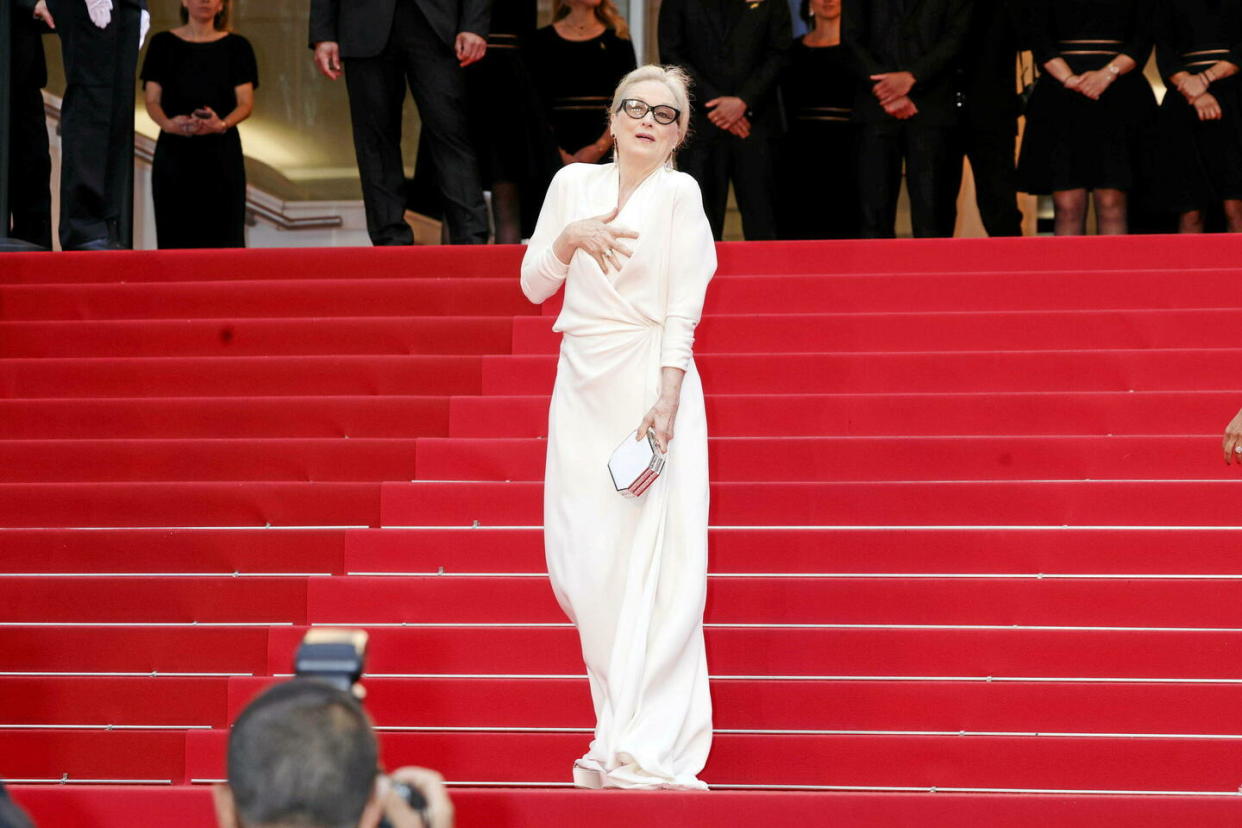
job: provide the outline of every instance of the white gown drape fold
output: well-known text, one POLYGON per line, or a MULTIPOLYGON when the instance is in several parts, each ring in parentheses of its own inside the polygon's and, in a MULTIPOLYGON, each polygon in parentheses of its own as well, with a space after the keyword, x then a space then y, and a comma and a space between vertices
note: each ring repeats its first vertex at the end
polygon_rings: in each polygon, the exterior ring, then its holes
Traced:
POLYGON ((579 251, 568 264, 557 260, 551 245, 569 222, 610 213, 617 203, 619 182, 616 165, 573 164, 561 170, 552 183, 522 265, 522 289, 532 302, 541 303, 565 285, 564 305, 554 329, 563 334, 549 417, 544 504, 545 547, 551 584, 559 604, 578 628, 597 721, 590 748, 578 764, 603 772, 606 786, 632 788, 704 788, 697 778, 706 761, 712 737, 711 708, 702 624, 706 592, 708 487, 707 434, 702 387, 692 357, 693 334, 716 263, 715 248, 696 181, 687 175, 660 167, 637 188, 613 223, 639 233, 619 271, 605 274, 592 257, 579 251), (665 473, 639 500, 627 500, 615 491, 606 468, 607 459, 625 435, 636 428, 659 394, 662 367, 686 370, 665 473))

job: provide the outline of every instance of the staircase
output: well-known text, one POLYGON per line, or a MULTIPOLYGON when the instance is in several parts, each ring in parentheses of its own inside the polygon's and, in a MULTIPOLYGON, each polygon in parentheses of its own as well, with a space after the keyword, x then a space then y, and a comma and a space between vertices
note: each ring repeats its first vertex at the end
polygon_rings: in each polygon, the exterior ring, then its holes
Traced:
POLYGON ((539 526, 547 401, 555 369, 554 309, 529 306, 516 287, 520 248, 4 255, 0 272, 0 776, 42 826, 214 825, 208 783, 223 779, 228 723, 259 690, 288 674, 295 646, 310 625, 365 625, 371 633, 367 707, 379 726, 385 765, 434 765, 453 785, 459 826, 808 825, 1242 825, 1242 472, 1222 464, 1219 432, 1242 404, 1242 241, 1228 237, 1107 239, 724 244, 695 351, 707 394, 713 491, 707 641, 717 732, 704 794, 587 792, 568 788, 569 767, 587 743, 594 718, 577 644, 546 583, 539 526))

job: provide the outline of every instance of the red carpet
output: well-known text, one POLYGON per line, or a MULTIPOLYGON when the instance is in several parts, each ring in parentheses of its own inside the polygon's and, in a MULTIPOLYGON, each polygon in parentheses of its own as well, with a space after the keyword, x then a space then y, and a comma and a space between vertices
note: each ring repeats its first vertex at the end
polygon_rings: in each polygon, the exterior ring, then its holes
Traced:
POLYGON ((1235 825, 1242 821, 1242 667, 1241 480, 1219 458, 1219 432, 1242 403, 1238 239, 1211 237, 725 245, 696 348, 707 392, 713 489, 707 638, 718 734, 704 777, 713 794, 592 794, 564 788, 593 722, 578 646, 543 577, 540 510, 547 399, 555 366, 554 309, 529 306, 516 288, 517 248, 8 255, 0 263, 0 664, 0 775, 43 826, 213 825, 206 782, 222 777, 227 723, 256 692, 287 671, 308 623, 367 624, 372 634, 368 706, 381 729, 385 762, 436 765, 454 785, 460 826, 806 824, 875 825, 1235 825))

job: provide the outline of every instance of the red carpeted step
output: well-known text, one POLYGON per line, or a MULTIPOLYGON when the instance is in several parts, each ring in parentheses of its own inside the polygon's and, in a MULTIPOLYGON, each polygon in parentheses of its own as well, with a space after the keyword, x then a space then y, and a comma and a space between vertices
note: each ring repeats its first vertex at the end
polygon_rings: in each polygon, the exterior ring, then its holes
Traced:
MULTIPOLYGON (((1236 526, 1235 505, 1242 492, 1242 481, 980 481, 808 483, 712 483, 709 519, 713 526, 826 526, 830 525, 961 526, 1067 525, 1072 526, 1236 526)), ((480 482, 382 483, 381 521, 383 526, 542 526, 542 483, 533 482, 495 483, 480 482)))
MULTIPOLYGON (((716 573, 886 573, 1031 574, 1242 575, 1242 558, 1237 553, 1242 532, 1236 528, 1184 529, 1079 529, 1052 527, 1044 529, 857 529, 822 527, 768 528, 715 527, 709 530, 709 571, 716 573)), ((349 573, 542 573, 546 571, 542 529, 425 528, 411 529, 351 530, 346 534, 344 567, 349 573)))
POLYGON ((1040 310, 1187 309, 1219 307, 1239 272, 1233 268, 1176 272, 1170 270, 1106 271, 1078 269, 1047 273, 999 271, 988 273, 857 274, 827 269, 805 276, 782 275, 742 276, 714 279, 706 294, 705 314, 803 313, 959 312, 1040 310))
POLYGON ((320 279, 316 280, 240 281, 0 286, 0 303, 5 321, 224 318, 408 316, 429 315, 460 316, 506 316, 539 314, 539 309, 523 298, 516 274, 509 278, 320 279))
POLYGON ((276 573, 280 572, 342 574, 345 532, 341 530, 191 529, 121 529, 108 531, 63 529, 32 530, 0 529, 0 573, 218 573, 276 573))
POLYGON ((0 577, 0 622, 25 624, 32 623, 304 623, 308 584, 317 578, 273 577, 0 577))
MULTIPOLYGON (((937 736, 851 736, 719 734, 701 779, 719 785, 800 785, 998 789, 1186 791, 1236 793, 1236 780, 1242 777, 1242 755, 1235 740, 1100 738, 937 736)), ((514 733, 385 733, 381 740, 381 751, 386 767, 431 762, 451 781, 565 783, 569 779, 571 763, 585 751, 590 734, 514 733)), ((187 734, 186 774, 190 779, 205 780, 221 778, 227 733, 223 731, 193 731, 187 734)))
MULTIPOLYGON (((712 680, 713 725, 717 731, 738 730, 902 731, 936 733, 1236 735, 1242 732, 1242 686, 1234 684, 1089 683, 893 681, 836 681, 749 679, 712 680)), ((365 681, 367 709, 379 728, 594 729, 595 720, 588 684, 583 679, 507 678, 372 679, 365 681)), ((109 709, 109 694, 129 683, 136 694, 149 693, 154 709, 160 679, 42 679, 0 680, 0 689, 17 684, 17 692, 31 695, 46 685, 49 698, 35 723, 50 723, 70 714, 68 704, 76 703, 81 711, 101 710, 90 722, 109 709), (100 685, 100 701, 80 699, 61 689, 73 683, 100 685)), ((229 721, 234 720, 254 697, 277 680, 268 678, 228 679, 229 721)), ((171 716, 181 708, 193 712, 191 701, 179 702, 158 713, 171 716)))
MULTIPOLYGON (((771 355, 709 355, 696 358, 705 388, 716 394, 881 393, 1001 391, 1147 391, 1227 389, 1239 386, 1236 367, 1242 355, 1240 350, 1066 351, 825 354, 785 354, 777 360, 771 355)), ((482 358, 483 394, 491 395, 550 394, 555 376, 556 356, 490 356, 482 358)))
POLYGON ((1214 236, 1200 245, 1181 235, 1153 236, 1088 237, 979 239, 904 239, 896 244, 872 241, 800 241, 758 244, 743 242, 717 243, 719 273, 823 273, 827 272, 887 274, 947 272, 951 273, 986 272, 1010 274, 1016 271, 1060 271, 1083 273, 1098 271, 1143 271, 1174 263, 1183 268, 1236 268, 1242 245, 1231 236, 1214 236))
POLYGON ((509 352, 512 339, 510 318, 472 317, 410 317, 398 318, 135 320, 78 322, 0 322, 0 353, 7 357, 38 358, 160 356, 230 356, 388 354, 480 354, 509 352))
POLYGON ((210 788, 205 786, 176 785, 146 786, 132 785, 51 785, 9 786, 9 792, 39 826, 91 826, 95 828, 132 828, 136 815, 140 815, 146 824, 184 828, 218 828, 210 788))
MULTIPOLYGON (((977 350, 1023 350, 1047 348, 1050 343, 1068 349, 1234 347, 1242 309, 1023 312, 840 314, 765 314, 705 317, 697 329, 694 347, 696 354, 977 350)), ((561 335, 552 331, 552 319, 545 317, 518 317, 513 320, 513 354, 550 354, 558 352, 561 335)))
MULTIPOLYGON (((725 627, 706 628, 708 663, 713 676, 942 677, 981 681, 1014 678, 1238 681, 1242 669, 1234 655, 1242 641, 1242 632, 1160 631, 1089 629, 978 629, 725 627)), ((569 676, 586 680, 577 633, 567 625, 560 627, 371 627, 367 669, 369 675, 540 675, 569 676)), ((269 673, 286 674, 292 672, 293 655, 306 629, 274 626, 271 630, 269 673)))
POLYGON ((323 437, 375 438, 447 435, 449 397, 385 395, 381 396, 273 397, 151 397, 145 398, 0 400, 0 439, 238 438, 323 437))
POLYGON ((75 627, 0 625, 0 652, 4 653, 5 670, 12 672, 39 673, 226 673, 263 674, 268 671, 268 629, 264 627, 121 627, 97 626, 75 627))
MULTIPOLYGON (((1235 268, 1183 271, 1158 267, 1149 270, 1103 271, 1090 267, 1050 272, 998 270, 994 272, 966 273, 956 271, 909 274, 854 274, 829 265, 817 268, 809 275, 791 275, 787 272, 753 276, 717 276, 708 289, 704 310, 707 316, 802 313, 918 313, 945 312, 1165 309, 1195 309, 1231 306, 1236 303, 1222 299, 1239 276, 1235 268)), ((542 306, 543 316, 557 316, 564 297, 559 293, 542 306)))
POLYGON ((66 677, 18 677, 0 676, 0 697, 5 698, 5 709, 0 715, 0 725, 48 726, 189 727, 227 727, 232 720, 229 710, 229 678, 76 676, 66 677))
MULTIPOLYGON (((729 823, 816 824, 826 821, 842 828, 883 825, 918 825, 927 828, 958 828, 963 825, 1045 826, 1052 823, 1065 828, 1096 828, 1107 823, 1135 828, 1164 828, 1171 825, 1232 826, 1242 817, 1242 808, 1235 795, 1217 797, 926 793, 857 793, 812 791, 714 791, 709 794, 659 791, 607 795, 578 790, 454 787, 451 791, 458 826, 503 825, 507 828, 540 828, 588 824, 597 828, 630 828, 635 825, 675 825, 681 828, 712 828, 729 823)), ((198 828, 216 828, 210 790, 205 786, 144 787, 140 786, 14 786, 10 791, 41 825, 90 825, 96 828, 132 828, 134 813, 142 813, 153 824, 198 828)))
MULTIPOLYGON (((25 781, 110 782, 128 781, 154 783, 165 781, 176 784, 184 781, 185 731, 87 731, 34 729, 26 730, 9 730, 0 728, 0 776, 7 784, 25 781)), ((206 731, 203 735, 210 738, 214 732, 206 731)))
MULTIPOLYGON (((714 436, 753 436, 907 435, 914 426, 923 434, 1015 434, 1217 434, 1242 402, 1239 392, 998 392, 901 394, 772 394, 740 395, 709 393, 706 397, 709 432, 714 436)), ((461 396, 451 399, 450 437, 546 437, 550 387, 535 396, 461 396)))
POLYGON ((306 481, 341 482, 415 479, 416 440, 330 439, 202 440, 46 440, 0 441, 0 482, 173 481, 306 481))
MULTIPOLYGON (((914 435, 902 438, 710 438, 709 461, 713 481, 763 481, 1059 479, 1234 479, 1238 475, 1221 461, 1220 436, 1072 437, 1024 436, 986 437, 926 437, 914 435)), ((433 438, 418 440, 416 474, 419 480, 539 481, 543 480, 546 443, 543 439, 455 439, 433 438)), ((29 464, 15 464, 15 475, 29 464)))
POLYGON ((166 483, 0 483, 0 527, 44 528, 157 527, 371 526, 379 525, 381 483, 178 482, 166 483))
MULTIPOLYGON (((1023 578, 834 578, 716 577, 709 580, 705 622, 715 624, 849 624, 1179 627, 1233 628, 1242 626, 1242 580, 1145 579, 1141 580, 1049 579, 1032 576, 1023 578)), ((386 578, 361 577, 308 579, 307 616, 311 623, 356 625, 369 623, 428 622, 524 624, 565 622, 546 579, 527 577, 410 576, 386 578)), ((0 578, 0 590, 12 587, 0 578)))
MULTIPOLYGON (((241 250, 201 250, 121 251, 104 258, 88 253, 69 253, 50 258, 37 254, 6 255, 4 271, 0 271, 0 284, 36 284, 113 282, 232 281, 238 280, 337 279, 352 277, 407 279, 417 277, 503 277, 517 272, 525 248, 514 244, 464 247, 436 246, 361 248, 261 248, 241 250)), ((1195 251, 1187 250, 1186 256, 1195 256, 1195 251)))
POLYGON ((480 389, 480 356, 345 356, 177 358, 23 359, 0 360, 0 394, 8 398, 85 397, 231 396, 391 394, 426 395, 477 394, 480 389))

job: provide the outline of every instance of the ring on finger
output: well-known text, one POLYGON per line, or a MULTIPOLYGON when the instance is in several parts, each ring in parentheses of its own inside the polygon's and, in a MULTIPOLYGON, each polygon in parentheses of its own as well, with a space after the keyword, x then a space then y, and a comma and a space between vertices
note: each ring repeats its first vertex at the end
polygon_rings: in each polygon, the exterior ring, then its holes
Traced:
POLYGON ((1233 452, 1236 454, 1242 454, 1242 445, 1239 445, 1234 447, 1233 452))

